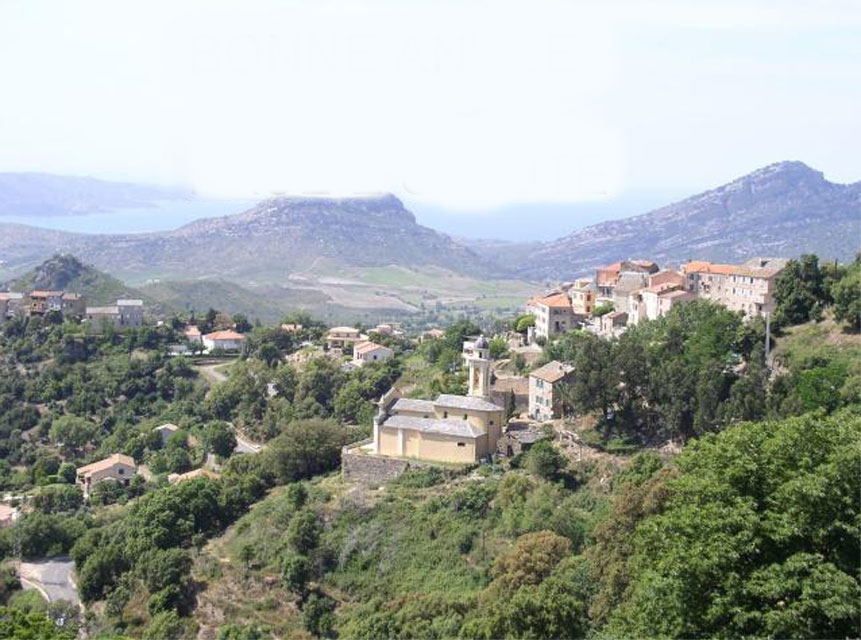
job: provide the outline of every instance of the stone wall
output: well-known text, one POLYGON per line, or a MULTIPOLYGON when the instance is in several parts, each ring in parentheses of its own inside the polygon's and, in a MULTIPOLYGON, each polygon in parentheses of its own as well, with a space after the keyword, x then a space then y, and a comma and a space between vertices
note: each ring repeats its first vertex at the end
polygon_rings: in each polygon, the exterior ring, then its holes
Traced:
POLYGON ((378 487, 397 478, 409 468, 425 468, 433 465, 423 461, 383 457, 359 452, 359 447, 373 440, 369 439, 342 448, 342 475, 344 480, 361 484, 368 487, 378 487))

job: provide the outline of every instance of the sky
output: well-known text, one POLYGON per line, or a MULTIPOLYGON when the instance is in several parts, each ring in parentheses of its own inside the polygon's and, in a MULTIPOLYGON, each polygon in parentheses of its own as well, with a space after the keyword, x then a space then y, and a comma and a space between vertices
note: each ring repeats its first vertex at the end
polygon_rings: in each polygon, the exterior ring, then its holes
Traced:
POLYGON ((207 197, 254 199, 282 193, 340 196, 393 191, 417 210, 474 234, 479 227, 504 227, 511 236, 523 211, 543 211, 570 226, 617 214, 613 204, 633 202, 624 212, 716 186, 774 161, 802 160, 838 183, 861 178, 861 1, 745 0, 556 2, 365 0, 338 1, 202 0, 129 2, 77 0, 0 0, 0 171, 39 171, 188 186, 207 197))

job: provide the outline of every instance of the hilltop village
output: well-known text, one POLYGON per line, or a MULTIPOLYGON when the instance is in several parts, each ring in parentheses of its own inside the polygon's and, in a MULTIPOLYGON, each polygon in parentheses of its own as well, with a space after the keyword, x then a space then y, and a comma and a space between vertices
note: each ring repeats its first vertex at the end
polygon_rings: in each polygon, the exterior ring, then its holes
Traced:
MULTIPOLYGON (((648 599, 647 591, 618 592, 617 575, 631 573, 632 589, 646 589, 654 548, 669 572, 679 570, 679 548, 714 543, 724 520, 706 517, 681 537, 666 532, 679 529, 689 504, 666 502, 668 496, 704 479, 745 501, 753 488, 722 467, 780 448, 773 473, 816 478, 858 432, 857 285, 861 264, 820 264, 814 255, 792 260, 765 257, 734 266, 694 260, 672 269, 641 259, 624 259, 525 300, 521 313, 478 325, 464 317, 447 326, 410 326, 393 319, 372 325, 330 326, 298 312, 268 326, 213 309, 166 315, 139 299, 120 299, 110 306, 90 306, 81 291, 0 292, 0 569, 9 587, 0 597, 13 611, 42 612, 63 632, 132 638, 423 637, 584 637, 597 629, 642 636, 652 624, 629 616, 625 603, 648 599), (660 543, 630 536, 642 524, 661 528, 660 543), (658 500, 668 519, 657 522, 650 500, 658 500), (452 579, 460 585, 456 597, 440 589, 452 579), (509 612, 500 598, 518 603, 509 612)), ((702 576, 681 583, 662 602, 679 602, 702 576)), ((847 570, 839 546, 827 554, 840 576, 847 570)), ((849 613, 820 628, 848 629, 856 619, 849 613)), ((684 624, 707 627, 695 611, 684 624)), ((739 550, 745 568, 761 561, 739 550)), ((834 500, 849 500, 845 487, 833 489, 834 500)))

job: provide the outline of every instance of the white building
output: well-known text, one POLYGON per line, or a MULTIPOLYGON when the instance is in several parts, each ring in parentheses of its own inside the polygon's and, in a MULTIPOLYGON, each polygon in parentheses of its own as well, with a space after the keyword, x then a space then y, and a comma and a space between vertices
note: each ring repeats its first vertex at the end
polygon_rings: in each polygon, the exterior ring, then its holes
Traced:
POLYGON ((229 351, 240 351, 245 341, 245 336, 233 330, 222 330, 213 332, 202 336, 202 341, 205 348, 210 351, 216 350, 229 351))
POLYGON ((376 362, 382 362, 390 359, 393 355, 393 350, 382 345, 372 342, 363 342, 356 345, 354 348, 352 363, 355 366, 361 366, 367 363, 376 362))

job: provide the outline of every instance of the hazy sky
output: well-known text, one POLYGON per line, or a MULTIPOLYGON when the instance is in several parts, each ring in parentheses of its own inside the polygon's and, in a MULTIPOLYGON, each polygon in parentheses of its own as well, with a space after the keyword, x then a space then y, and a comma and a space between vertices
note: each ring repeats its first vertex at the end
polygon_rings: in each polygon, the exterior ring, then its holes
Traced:
POLYGON ((210 0, 80 1, 0 0, 0 171, 36 170, 189 185, 206 195, 255 198, 275 192, 344 194, 389 190, 411 200, 449 209, 487 209, 522 202, 584 202, 640 191, 695 192, 780 159, 799 159, 823 171, 829 179, 846 182, 861 178, 861 0, 642 2, 433 2, 210 0))

